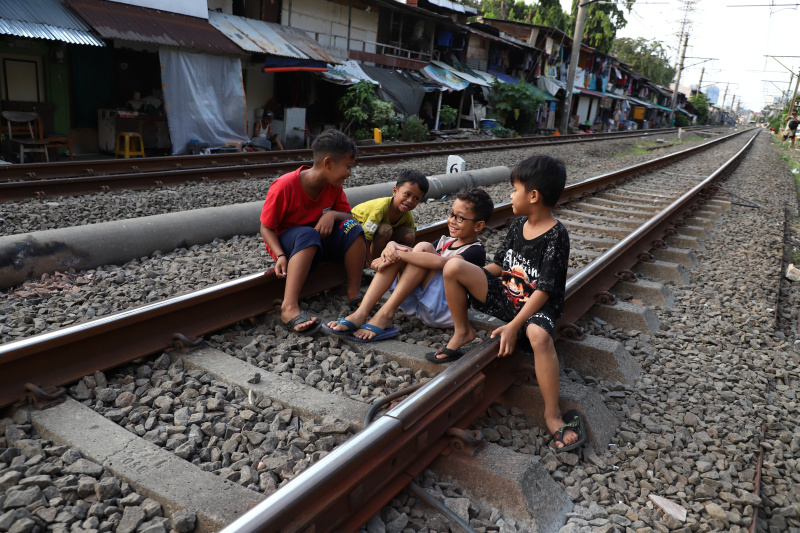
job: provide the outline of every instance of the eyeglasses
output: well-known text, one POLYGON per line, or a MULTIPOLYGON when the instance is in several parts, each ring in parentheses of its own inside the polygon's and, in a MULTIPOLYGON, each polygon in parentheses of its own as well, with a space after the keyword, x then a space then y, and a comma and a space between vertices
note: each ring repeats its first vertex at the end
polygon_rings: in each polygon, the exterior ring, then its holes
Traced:
POLYGON ((465 221, 475 221, 478 219, 474 219, 466 218, 456 214, 451 210, 448 214, 448 218, 453 218, 455 219, 457 223, 461 224, 465 221))

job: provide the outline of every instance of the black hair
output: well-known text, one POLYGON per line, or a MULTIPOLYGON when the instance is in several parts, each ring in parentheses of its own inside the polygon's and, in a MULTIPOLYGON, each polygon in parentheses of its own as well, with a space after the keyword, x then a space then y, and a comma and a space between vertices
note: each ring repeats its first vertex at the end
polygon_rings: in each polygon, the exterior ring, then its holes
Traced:
POLYGON ((421 172, 414 170, 403 170, 400 174, 395 186, 398 187, 405 183, 413 183, 418 185, 423 194, 423 198, 426 195, 429 189, 429 183, 427 177, 421 172))
POLYGON ((494 204, 492 199, 488 193, 482 188, 474 187, 469 189, 463 189, 456 194, 456 198, 465 202, 469 202, 477 220, 488 222, 494 210, 494 204))
POLYGON ((511 184, 518 183, 522 184, 527 192, 537 190, 542 196, 545 205, 551 207, 555 206, 564 190, 566 181, 566 171, 564 163, 559 159, 546 155, 537 155, 526 159, 520 162, 511 170, 510 179, 511 184))
POLYGON ((342 132, 334 129, 330 129, 320 133, 313 142, 311 147, 314 159, 314 164, 321 164, 325 157, 330 157, 337 161, 344 157, 352 156, 355 160, 357 156, 357 148, 355 142, 342 132))

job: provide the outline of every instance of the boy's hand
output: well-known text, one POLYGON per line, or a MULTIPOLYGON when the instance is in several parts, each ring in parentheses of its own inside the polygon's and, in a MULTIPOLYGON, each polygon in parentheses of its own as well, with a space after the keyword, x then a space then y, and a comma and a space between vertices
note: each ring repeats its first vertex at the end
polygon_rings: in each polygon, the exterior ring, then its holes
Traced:
POLYGON ((327 238, 332 232, 336 218, 335 212, 329 211, 323 214, 315 226, 315 228, 319 233, 322 239, 327 238))
POLYGON ((504 357, 513 353, 519 332, 520 331, 510 324, 506 324, 495 329, 491 334, 491 339, 499 335, 500 337, 500 344, 498 353, 498 357, 504 357))
POLYGON ((281 255, 276 261, 274 270, 277 277, 280 278, 286 278, 287 272, 288 260, 285 255, 281 255))
POLYGON ((394 241, 390 241, 386 246, 381 254, 381 258, 386 264, 390 264, 400 260, 400 258, 397 252, 397 246, 394 241))
POLYGON ((372 261, 371 266, 371 268, 379 272, 380 272, 389 264, 380 257, 372 261))

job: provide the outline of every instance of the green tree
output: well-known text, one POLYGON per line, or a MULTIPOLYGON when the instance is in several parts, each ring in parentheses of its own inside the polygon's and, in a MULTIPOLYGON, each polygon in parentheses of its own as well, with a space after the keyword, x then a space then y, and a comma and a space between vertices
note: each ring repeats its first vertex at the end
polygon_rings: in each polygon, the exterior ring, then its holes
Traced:
POLYGON ((657 85, 667 86, 672 82, 677 70, 671 66, 665 49, 662 43, 658 41, 649 41, 643 38, 632 39, 628 38, 621 38, 615 40, 611 50, 611 54, 632 66, 634 71, 648 78, 657 85))
POLYGON ((689 98, 689 102, 695 110, 697 115, 697 124, 701 125, 705 125, 709 114, 708 99, 706 95, 702 93, 698 93, 689 98))
POLYGON ((567 15, 563 10, 558 0, 539 0, 538 5, 535 6, 535 13, 532 19, 532 23, 534 24, 556 28, 562 31, 566 32, 568 28, 568 24, 569 20, 567 15))
MULTIPOLYGON (((610 51, 616 37, 616 32, 626 26, 627 22, 624 11, 620 9, 618 4, 610 3, 594 3, 589 5, 584 27, 582 42, 605 53, 610 51)), ((573 0, 571 16, 570 15, 568 35, 573 35, 577 18, 578 2, 583 0, 573 0)), ((628 12, 632 9, 633 1, 625 5, 628 12)))
POLYGON ((536 6, 528 4, 522 0, 480 0, 466 3, 474 7, 486 17, 505 20, 530 22, 536 9, 536 6))

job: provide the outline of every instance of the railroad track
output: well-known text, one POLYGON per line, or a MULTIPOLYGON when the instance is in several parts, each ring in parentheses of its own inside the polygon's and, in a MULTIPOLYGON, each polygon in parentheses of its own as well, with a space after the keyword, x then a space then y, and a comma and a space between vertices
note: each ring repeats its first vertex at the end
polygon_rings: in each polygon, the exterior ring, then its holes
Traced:
MULTIPOLYGON (((470 448, 477 436, 446 429, 465 428, 515 381, 531 371, 517 356, 496 360, 496 343, 487 341, 414 392, 412 396, 309 468, 242 519, 232 525, 230 531, 351 529, 363 523, 446 448, 470 448)), ((282 289, 269 273, 251 276, 210 289, 52 333, 44 334, 0 347, 1 404, 6 405, 25 395, 34 402, 45 403, 62 394, 52 389, 39 392, 25 382, 50 388, 165 348, 174 342, 191 343, 192 338, 270 310, 267 304, 282 296, 282 289), (208 305, 216 310, 212 317, 208 305)), ((619 185, 611 192, 611 184, 668 164, 700 150, 692 150, 569 186, 562 198, 559 216, 579 241, 592 242, 591 261, 572 273, 567 285, 566 315, 559 321, 559 336, 569 336, 576 331, 571 325, 599 300, 606 303, 613 300, 607 290, 622 278, 627 285, 635 285, 630 269, 637 264, 649 265, 658 254, 649 252, 670 242, 685 243, 676 232, 687 218, 709 224, 705 216, 697 216, 697 207, 707 202, 717 180, 737 164, 735 157, 703 181, 685 179, 680 194, 669 193, 663 179, 647 178, 645 185, 619 185), (597 201, 634 221, 621 237, 609 231, 622 226, 621 221, 590 214, 602 210, 578 199, 599 192, 597 201)), ((305 288, 308 295, 323 291, 343 279, 340 271, 331 270, 327 280, 312 278, 305 288)), ((430 239, 444 230, 443 223, 421 229, 418 239, 430 239)), ((511 217, 509 206, 500 206, 493 219, 494 226, 511 217)), ((33 415, 44 430, 47 418, 59 417, 57 409, 33 415)), ((413 353, 393 359, 425 369, 413 353)), ((603 441, 602 428, 590 427, 590 435, 595 445, 603 441)), ((630 380, 629 370, 617 368, 606 375, 630 380)), ((582 368, 573 360, 568 366, 602 376, 600 369, 582 368)), ((200 522, 219 525, 211 512, 200 522)), ((70 419, 79 435, 82 426, 77 419, 70 419)), ((202 372, 221 375, 224 371, 204 368, 202 372)), ((489 319, 477 317, 487 328, 492 327, 489 319)), ((691 224, 684 232, 703 232, 691 224)), ((741 158, 753 139, 736 154, 741 158)), ((341 350, 336 341, 324 347, 341 350)), ((51 432, 53 440, 68 438, 51 432)), ((179 359, 189 366, 192 356, 179 359)), ((116 471, 123 472, 126 466, 116 466, 116 471)), ((206 353, 206 360, 218 358, 206 353)), ((255 385, 240 384, 253 390, 255 385)))
MULTIPOLYGON (((311 150, 291 150, 283 152, 258 152, 118 160, 72 161, 53 165, 45 163, 0 166, 0 199, 7 201, 35 198, 41 199, 58 195, 77 195, 123 189, 148 189, 193 182, 225 181, 276 176, 296 169, 299 164, 311 164, 311 150)), ((368 146, 359 147, 358 164, 363 165, 383 164, 390 161, 433 156, 556 144, 564 144, 662 135, 676 132, 677 128, 666 129, 574 135, 457 141, 368 146)), ((702 130, 707 128, 694 127, 689 130, 702 130)))

